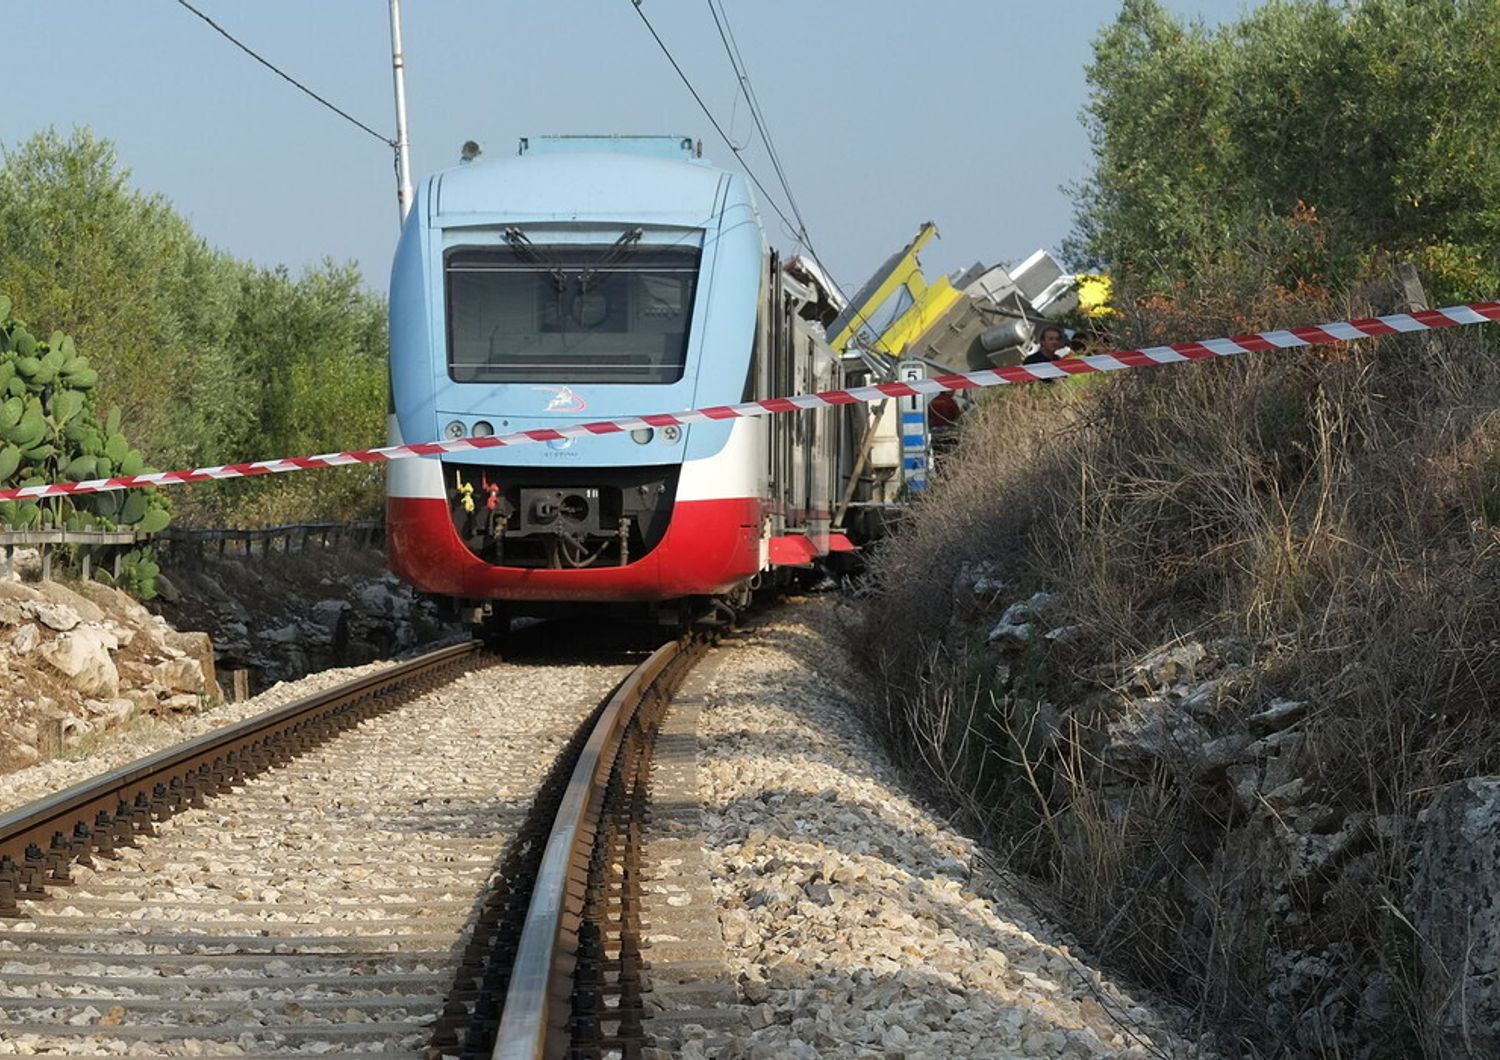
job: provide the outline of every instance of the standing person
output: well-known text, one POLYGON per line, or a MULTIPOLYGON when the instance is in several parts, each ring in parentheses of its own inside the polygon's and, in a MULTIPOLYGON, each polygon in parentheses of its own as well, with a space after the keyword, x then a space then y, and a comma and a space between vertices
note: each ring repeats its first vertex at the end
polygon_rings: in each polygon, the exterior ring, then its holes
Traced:
POLYGON ((927 411, 932 449, 935 455, 942 456, 954 447, 958 441, 960 423, 964 412, 963 408, 956 396, 950 391, 944 391, 932 397, 928 402, 927 411))
POLYGON ((1049 363, 1059 359, 1068 354, 1066 331, 1060 326, 1053 323, 1044 326, 1038 336, 1039 349, 1023 359, 1022 364, 1032 364, 1049 363))

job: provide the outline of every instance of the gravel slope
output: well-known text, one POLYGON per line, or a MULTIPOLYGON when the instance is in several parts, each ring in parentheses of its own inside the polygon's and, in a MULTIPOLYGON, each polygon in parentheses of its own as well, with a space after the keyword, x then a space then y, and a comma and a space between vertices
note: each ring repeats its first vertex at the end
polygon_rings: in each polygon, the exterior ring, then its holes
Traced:
POLYGON ((859 707, 841 682, 842 653, 835 632, 839 608, 829 600, 812 600, 783 607, 758 627, 721 645, 727 657, 710 686, 700 731, 709 859, 731 971, 739 981, 747 1018, 733 1043, 685 1029, 682 1056, 1123 1057, 1194 1055, 1157 1014, 1089 965, 1011 889, 976 865, 975 844, 905 793, 898 776, 859 722, 859 707))

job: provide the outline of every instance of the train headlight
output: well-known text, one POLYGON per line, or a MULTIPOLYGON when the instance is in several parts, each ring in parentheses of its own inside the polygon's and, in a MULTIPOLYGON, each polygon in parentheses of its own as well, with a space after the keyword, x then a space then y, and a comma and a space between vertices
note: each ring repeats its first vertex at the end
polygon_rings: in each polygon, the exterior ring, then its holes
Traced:
POLYGON ((449 423, 444 430, 445 437, 449 440, 456 440, 464 437, 466 430, 465 425, 460 421, 455 420, 449 423))
POLYGON ((631 439, 638 444, 648 444, 652 439, 654 435, 654 429, 649 427, 633 429, 630 433, 631 439))
POLYGON ((481 420, 474 424, 472 431, 473 437, 487 437, 494 435, 494 427, 489 421, 481 420))

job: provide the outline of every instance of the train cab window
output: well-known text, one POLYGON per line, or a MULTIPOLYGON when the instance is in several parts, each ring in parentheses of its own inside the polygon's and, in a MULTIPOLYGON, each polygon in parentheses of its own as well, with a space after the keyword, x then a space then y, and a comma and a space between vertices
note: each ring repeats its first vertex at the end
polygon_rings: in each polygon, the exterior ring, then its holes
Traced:
POLYGON ((698 248, 616 244, 539 246, 525 245, 450 250, 445 263, 449 374, 459 383, 505 383, 509 382, 667 384, 680 380, 684 370, 700 256, 698 248))

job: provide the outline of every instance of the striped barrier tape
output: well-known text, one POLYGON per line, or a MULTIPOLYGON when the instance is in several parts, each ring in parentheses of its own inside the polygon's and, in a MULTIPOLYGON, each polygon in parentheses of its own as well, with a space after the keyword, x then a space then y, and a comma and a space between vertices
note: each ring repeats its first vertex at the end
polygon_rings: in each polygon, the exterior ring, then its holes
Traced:
POLYGON ((18 500, 200 482, 403 459, 661 427, 787 413, 802 410, 1023 383, 1132 368, 1224 357, 1254 352, 1332 344, 1395 334, 1500 321, 1500 302, 1484 302, 1178 344, 1098 354, 1045 363, 949 374, 907 382, 892 382, 667 413, 520 431, 503 434, 128 476, 0 489, 0 501, 18 500))

